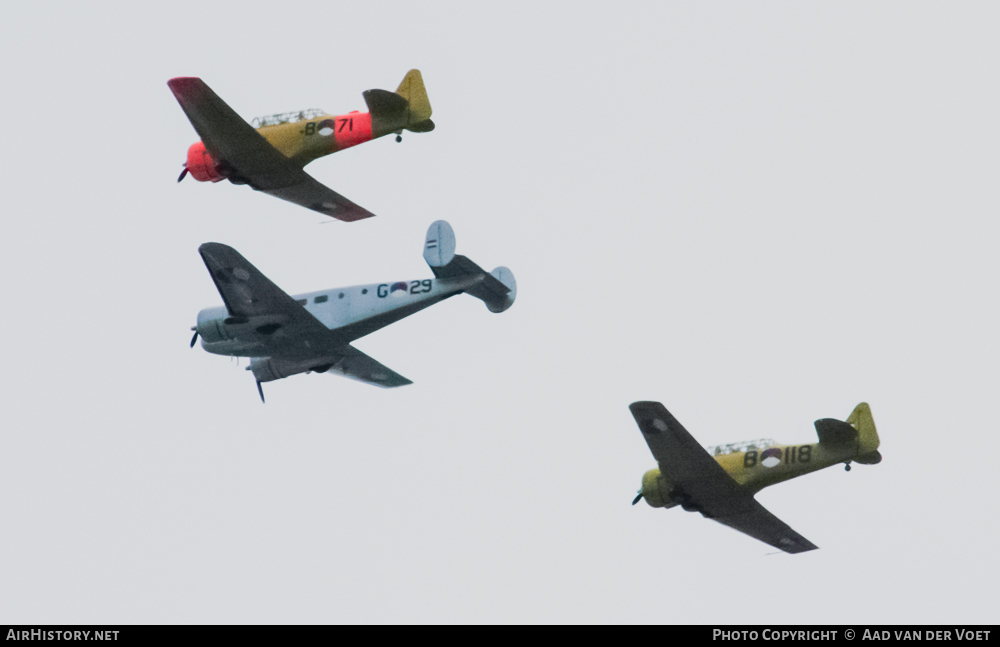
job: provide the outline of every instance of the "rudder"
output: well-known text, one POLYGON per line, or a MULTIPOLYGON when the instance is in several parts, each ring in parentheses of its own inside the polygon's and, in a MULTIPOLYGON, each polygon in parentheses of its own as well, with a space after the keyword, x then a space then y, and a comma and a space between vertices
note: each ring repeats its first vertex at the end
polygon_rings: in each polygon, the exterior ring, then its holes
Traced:
POLYGON ((409 105, 409 114, 405 128, 413 132, 428 132, 434 129, 434 124, 431 120, 432 111, 420 71, 412 68, 406 75, 397 89, 396 94, 406 99, 409 105))
POLYGON ((877 464, 882 458, 878 450, 880 442, 869 405, 863 402, 856 407, 848 418, 846 422, 852 425, 858 432, 858 450, 855 462, 863 464, 877 464))
POLYGON ((497 313, 505 311, 511 307, 516 297, 516 283, 513 273, 507 267, 501 266, 488 273, 467 257, 455 254, 456 244, 454 232, 448 222, 440 220, 431 224, 426 234, 423 254, 424 258, 438 279, 479 276, 478 282, 465 289, 466 293, 483 301, 491 312, 497 313))

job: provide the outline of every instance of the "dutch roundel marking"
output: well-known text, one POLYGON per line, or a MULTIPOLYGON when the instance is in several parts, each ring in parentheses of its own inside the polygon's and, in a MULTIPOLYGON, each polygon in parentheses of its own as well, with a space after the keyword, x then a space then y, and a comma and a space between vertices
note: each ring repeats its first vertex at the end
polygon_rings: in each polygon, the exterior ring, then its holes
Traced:
POLYGON ((400 281, 392 284, 389 290, 389 294, 393 296, 399 297, 404 296, 408 293, 408 283, 400 281))
POLYGON ((773 467, 781 463, 782 452, 780 449, 772 447, 764 451, 761 455, 761 464, 769 468, 773 467))

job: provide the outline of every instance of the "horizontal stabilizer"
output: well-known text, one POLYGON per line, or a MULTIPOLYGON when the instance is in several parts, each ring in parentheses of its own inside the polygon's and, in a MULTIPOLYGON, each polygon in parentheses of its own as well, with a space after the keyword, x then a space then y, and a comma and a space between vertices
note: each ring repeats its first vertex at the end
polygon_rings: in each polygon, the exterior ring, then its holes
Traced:
POLYGON ((512 305, 516 296, 516 284, 513 274, 508 268, 501 266, 496 268, 489 274, 485 274, 482 282, 466 291, 467 293, 483 301, 491 312, 497 313, 505 311, 512 305))
POLYGON ((423 133, 433 131, 435 127, 434 121, 427 119, 426 120, 406 126, 406 129, 412 132, 419 133, 423 133))
POLYGON ((847 447, 852 448, 856 445, 858 437, 858 431, 848 423, 834 419, 821 419, 814 422, 816 428, 818 437, 821 445, 833 447, 847 447))
POLYGON ((398 124, 400 128, 406 123, 409 111, 409 102, 397 93, 385 90, 375 89, 363 92, 363 96, 372 118, 382 120, 387 123, 398 124))
POLYGON ((516 282, 512 272, 506 267, 498 267, 489 273, 465 256, 455 254, 456 243, 453 229, 445 220, 438 220, 429 227, 425 240, 424 257, 437 279, 458 278, 478 275, 482 277, 478 283, 465 290, 469 294, 483 301, 491 312, 503 312, 512 305, 516 296, 516 282))

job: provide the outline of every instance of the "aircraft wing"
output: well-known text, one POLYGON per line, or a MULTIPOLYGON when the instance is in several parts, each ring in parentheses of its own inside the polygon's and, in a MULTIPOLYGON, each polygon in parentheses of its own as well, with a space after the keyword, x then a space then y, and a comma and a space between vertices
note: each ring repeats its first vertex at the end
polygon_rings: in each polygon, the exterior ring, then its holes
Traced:
POLYGON ((205 146, 212 156, 230 168, 232 173, 246 180, 253 188, 341 220, 352 221, 370 217, 374 215, 318 182, 276 149, 256 130, 240 117, 200 79, 195 77, 180 77, 169 80, 168 84, 205 146))
POLYGON ((325 186, 304 172, 300 170, 303 180, 290 186, 274 189, 259 189, 264 192, 274 196, 340 220, 349 222, 371 217, 375 215, 325 186))
POLYGON ((710 516, 716 521, 782 550, 789 553, 799 553, 819 548, 804 538, 767 510, 751 496, 744 501, 738 511, 732 511, 716 516, 710 516))
POLYGON ((233 248, 219 243, 205 243, 198 248, 231 317, 239 319, 247 319, 266 317, 275 320, 270 322, 300 334, 311 335, 319 339, 326 339, 331 334, 325 326, 290 296, 272 282, 233 248))
POLYGON ((687 506, 701 511, 703 515, 789 553, 802 552, 818 548, 797 533, 764 508, 733 479, 670 413, 660 402, 637 402, 630 405, 630 409, 650 449, 660 466, 660 470, 687 501, 687 506))
POLYGON ((337 350, 344 357, 326 371, 328 373, 337 374, 366 383, 386 388, 398 387, 413 384, 410 380, 398 374, 352 346, 348 345, 337 350))

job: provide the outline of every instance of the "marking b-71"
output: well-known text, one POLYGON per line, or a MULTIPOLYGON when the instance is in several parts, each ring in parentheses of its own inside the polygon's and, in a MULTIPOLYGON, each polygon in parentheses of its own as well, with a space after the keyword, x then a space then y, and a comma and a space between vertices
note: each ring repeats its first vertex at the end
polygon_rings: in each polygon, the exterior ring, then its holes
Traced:
POLYGON ((226 178, 234 184, 248 184, 253 188, 341 220, 350 221, 371 217, 371 213, 316 181, 302 169, 305 165, 318 158, 396 132, 398 142, 403 128, 412 132, 428 132, 434 129, 431 109, 419 70, 410 70, 395 92, 375 89, 362 93, 370 112, 332 116, 320 110, 307 110, 255 119, 252 126, 245 121, 213 92, 201 79, 194 77, 178 77, 168 81, 168 85, 202 140, 189 147, 186 163, 178 182, 189 173, 198 181, 218 182, 226 178))

